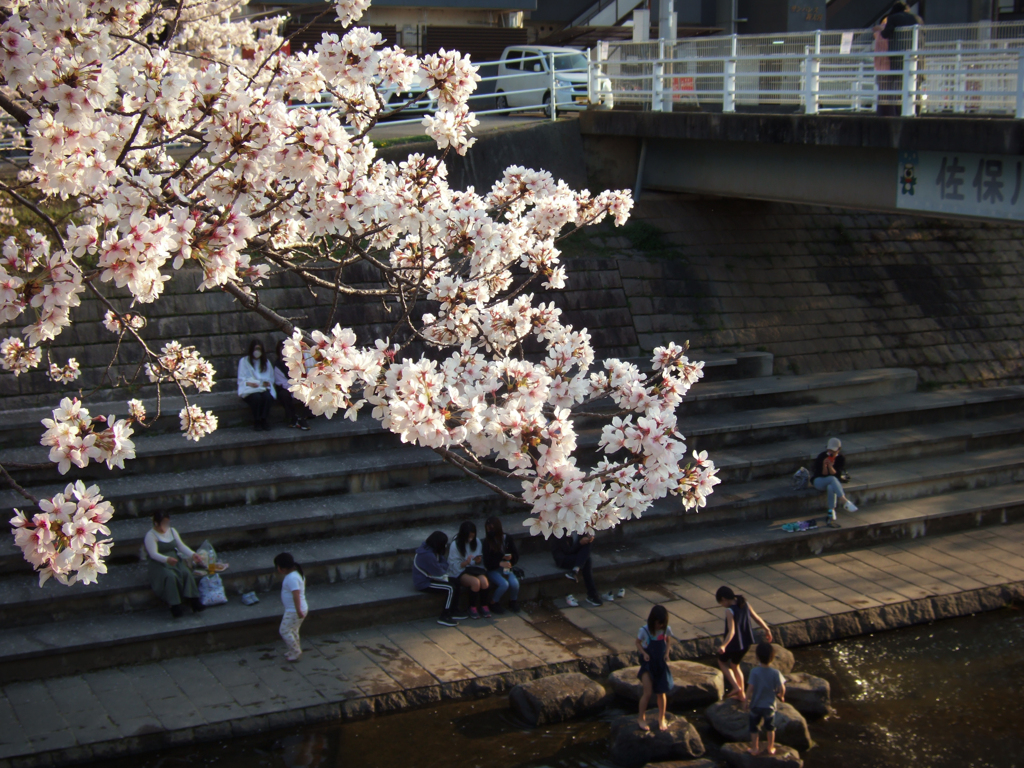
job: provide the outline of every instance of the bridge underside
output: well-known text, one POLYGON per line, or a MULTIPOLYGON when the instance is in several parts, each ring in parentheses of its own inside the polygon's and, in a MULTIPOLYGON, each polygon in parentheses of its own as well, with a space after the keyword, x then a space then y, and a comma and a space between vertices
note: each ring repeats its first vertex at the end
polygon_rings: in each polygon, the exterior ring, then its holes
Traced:
POLYGON ((885 118, 847 115, 815 116, 594 111, 580 117, 592 187, 612 186, 823 205, 888 212, 904 212, 961 219, 1024 220, 1024 132, 1018 120, 986 118, 885 118))

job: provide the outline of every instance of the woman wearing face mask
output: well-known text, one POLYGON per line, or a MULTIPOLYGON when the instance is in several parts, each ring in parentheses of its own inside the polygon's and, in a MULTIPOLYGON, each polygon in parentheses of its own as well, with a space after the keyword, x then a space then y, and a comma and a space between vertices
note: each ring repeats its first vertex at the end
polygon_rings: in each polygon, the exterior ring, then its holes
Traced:
POLYGON ((255 430, 269 431, 268 417, 275 397, 274 388, 274 368, 267 361, 263 346, 258 340, 252 340, 248 354, 239 361, 237 383, 238 395, 244 399, 252 411, 255 430))

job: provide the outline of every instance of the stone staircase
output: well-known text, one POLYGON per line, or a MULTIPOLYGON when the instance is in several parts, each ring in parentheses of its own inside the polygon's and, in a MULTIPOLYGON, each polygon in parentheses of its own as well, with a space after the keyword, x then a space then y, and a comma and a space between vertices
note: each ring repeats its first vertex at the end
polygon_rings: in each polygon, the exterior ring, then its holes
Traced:
MULTIPOLYGON (((64 587, 51 582, 41 588, 9 538, 0 543, 0 681, 41 677, 259 643, 274 636, 281 611, 272 561, 276 553, 288 549, 305 568, 312 614, 303 632, 317 633, 433 615, 437 603, 412 591, 409 574, 413 549, 435 528, 453 534, 461 521, 501 514, 506 529, 521 537, 522 564, 528 575, 522 598, 559 597, 573 587, 554 566, 543 540, 527 537, 523 513, 437 459, 431 451, 402 445, 372 421, 312 420, 310 433, 287 429, 279 422, 271 433, 252 432, 245 407, 231 394, 212 394, 198 399, 220 417, 220 430, 196 445, 175 434, 179 405, 169 398, 153 433, 137 436, 138 458, 123 471, 75 470, 55 484, 55 472, 22 471, 17 475, 38 497, 51 494, 75 478, 97 479, 116 509, 109 573, 97 585, 64 587), (175 526, 191 547, 209 539, 231 566, 222 576, 232 602, 174 621, 151 592, 138 551, 152 511, 169 509, 175 526), (257 606, 242 606, 236 595, 254 588, 263 598, 257 606)), ((1024 455, 1018 447, 1024 434, 1024 387, 918 392, 915 372, 896 368, 775 378, 770 353, 709 356, 706 377, 681 406, 681 425, 690 447, 710 451, 724 480, 700 514, 684 514, 677 499, 662 500, 642 517, 600 537, 594 565, 601 585, 764 559, 778 559, 868 545, 873 541, 1010 522, 1024 517, 1024 455), (852 479, 846 490, 862 511, 841 516, 842 527, 791 534, 780 531, 783 522, 824 515, 823 493, 790 491, 790 474, 813 457, 831 435, 841 435, 852 479)), ((7 411, 0 423, 0 462, 45 462, 46 452, 36 444, 45 410, 7 411)), ((20 496, 0 491, 0 513, 24 505, 20 496)), ((598 432, 585 427, 579 441, 584 451, 597 445, 598 432)))

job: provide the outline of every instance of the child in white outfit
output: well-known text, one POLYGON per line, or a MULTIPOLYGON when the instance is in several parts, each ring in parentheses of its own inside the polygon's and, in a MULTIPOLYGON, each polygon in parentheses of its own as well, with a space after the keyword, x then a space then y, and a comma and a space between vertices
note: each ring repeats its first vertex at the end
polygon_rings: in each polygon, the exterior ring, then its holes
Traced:
POLYGON ((281 596, 284 609, 284 613, 279 631, 288 649, 286 660, 292 662, 298 661, 302 654, 299 632, 302 623, 308 613, 308 608, 305 596, 305 582, 301 567, 297 564, 290 553, 281 553, 273 559, 278 573, 284 576, 281 596))

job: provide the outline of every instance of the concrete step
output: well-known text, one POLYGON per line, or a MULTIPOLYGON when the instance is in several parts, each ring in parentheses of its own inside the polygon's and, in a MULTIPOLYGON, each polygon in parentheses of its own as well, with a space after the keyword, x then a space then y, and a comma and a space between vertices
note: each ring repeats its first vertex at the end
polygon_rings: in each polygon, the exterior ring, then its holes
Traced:
MULTIPOLYGON (((125 463, 125 469, 108 470, 104 463, 92 463, 83 470, 73 466, 63 478, 67 483, 80 478, 105 482, 112 478, 157 473, 178 472, 222 466, 241 466, 281 460, 319 457, 346 452, 361 452, 403 448, 399 438, 383 429, 381 424, 367 415, 354 422, 343 418, 310 420, 308 432, 275 423, 270 432, 256 432, 249 425, 221 428, 198 442, 187 440, 179 433, 154 433, 139 431, 133 437, 136 447, 136 459, 125 463)), ((44 468, 29 470, 12 470, 12 474, 23 484, 54 483, 55 465, 48 458, 48 448, 37 445, 0 449, 0 464, 44 464, 44 468)))
MULTIPOLYGON (((620 541, 611 537, 600 539, 594 555, 595 575, 602 589, 627 580, 662 578, 669 575, 711 570, 741 562, 781 560, 860 547, 881 541, 938 534, 1024 520, 1024 484, 1015 484, 909 501, 884 504, 843 516, 841 529, 827 528, 792 534, 781 531, 782 518, 770 524, 760 521, 620 541)), ((0 679, 7 681, 62 675, 111 666, 250 645, 274 639, 280 618, 279 583, 275 578, 257 606, 244 606, 233 596, 228 605, 211 608, 201 614, 173 621, 165 608, 113 616, 92 615, 64 621, 0 629, 0 679)), ((408 572, 358 580, 310 585, 307 594, 312 612, 303 629, 306 635, 434 615, 440 610, 437 600, 413 592, 408 572)), ((520 599, 555 598, 580 589, 558 571, 545 551, 525 555, 520 563, 528 574, 520 599)))
MULTIPOLYGON (((197 547, 206 540, 220 553, 273 542, 283 544, 315 538, 350 535, 432 523, 449 526, 464 518, 480 519, 503 510, 506 503, 500 496, 477 482, 466 480, 454 480, 413 487, 281 501, 192 512, 173 516, 172 523, 186 541, 197 547)), ((138 560, 144 536, 152 526, 149 517, 124 518, 117 514, 110 525, 113 550, 109 563, 116 564, 138 560)), ((0 574, 29 572, 29 566, 11 539, 0 542, 0 574)))
POLYGON ((1001 417, 1024 412, 1024 385, 997 388, 952 390, 927 393, 913 392, 877 397, 856 398, 798 406, 766 407, 752 410, 718 414, 680 414, 681 429, 691 447, 700 450, 716 451, 731 447, 759 444, 776 444, 785 440, 817 437, 840 436, 850 433, 890 430, 957 420, 1001 417))
MULTIPOLYGON (((842 448, 849 464, 863 466, 885 462, 891 463, 933 456, 940 456, 1014 446, 1024 442, 1024 413, 1000 418, 934 422, 900 428, 867 432, 856 432, 842 435, 842 448)), ((810 467, 815 457, 825 448, 826 439, 816 437, 714 450, 712 454, 723 483, 729 484, 773 477, 788 477, 800 466, 810 467)))
MULTIPOLYGON (((694 351, 689 355, 692 359, 705 361, 705 381, 722 381, 770 376, 774 357, 768 352, 742 352, 722 354, 694 351)), ((58 405, 60 397, 55 394, 52 406, 4 411, 0 424, 0 448, 36 445, 43 430, 40 423, 43 418, 52 418, 52 409, 58 405)), ((190 395, 189 401, 215 413, 221 427, 251 426, 251 416, 247 405, 232 390, 190 395)), ((168 432, 178 433, 180 425, 178 414, 183 406, 183 399, 176 393, 168 392, 159 404, 161 408, 161 417, 150 431, 154 433, 168 432)), ((113 401, 86 403, 92 414, 126 416, 129 394, 125 393, 123 397, 113 401)), ((151 417, 157 413, 158 403, 157 398, 142 398, 151 417)), ((271 412, 271 422, 283 424, 283 410, 276 405, 271 412)), ((630 358, 644 370, 650 367, 650 357, 630 358)))
MULTIPOLYGON (((216 466, 184 472, 112 477, 103 481, 100 489, 122 517, 146 516, 157 510, 180 511, 249 504, 293 497, 311 497, 323 494, 356 493, 387 488, 413 486, 464 476, 459 470, 444 462, 430 449, 406 446, 386 450, 235 466, 216 466)), ((5 491, 0 494, 0 514, 25 506, 25 500, 12 491, 5 491)), ((28 489, 38 498, 47 497, 64 490, 66 482, 32 487, 28 489)))
MULTIPOLYGON (((347 531, 340 534, 301 534, 305 522, 300 512, 289 544, 267 538, 225 555, 232 568, 224 577, 225 583, 240 592, 256 588, 272 574, 272 556, 285 547, 305 566, 309 583, 351 579, 411 570, 410 552, 436 527, 452 536, 463 519, 475 519, 481 531, 484 514, 475 514, 471 506, 454 504, 444 509, 449 517, 435 517, 426 525, 403 521, 374 532, 347 531)), ((889 464, 885 463, 851 468, 852 481, 846 485, 847 496, 866 509, 890 502, 913 500, 966 489, 981 489, 1024 482, 1024 455, 1016 448, 1003 448, 889 464)), ((624 544, 681 531, 787 517, 824 515, 825 495, 817 490, 791 491, 786 477, 719 487, 699 514, 685 514, 676 498, 660 500, 639 519, 624 522, 608 537, 624 544)), ((112 566, 99 585, 67 588, 54 584, 37 589, 34 577, 26 573, 10 574, 0 584, 0 626, 61 620, 90 611, 107 613, 144 608, 157 604, 149 589, 144 562, 112 566)), ((523 524, 526 512, 518 511, 502 516, 506 530, 519 538, 526 553, 542 544, 537 538, 528 536, 523 524)), ((329 515, 317 510, 315 526, 330 529, 329 515)), ((144 527, 136 524, 128 541, 139 542, 144 527)), ((185 532, 191 544, 199 546, 201 533, 185 532)), ((425 505, 412 512, 438 515, 438 510, 425 505)), ((276 528, 287 528, 287 519, 277 512, 276 528)), ((14 564, 16 555, 12 546, 8 551, 14 564)), ((844 520, 848 513, 838 510, 844 520)))

